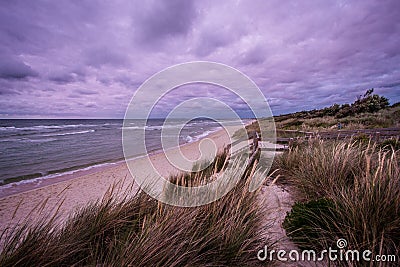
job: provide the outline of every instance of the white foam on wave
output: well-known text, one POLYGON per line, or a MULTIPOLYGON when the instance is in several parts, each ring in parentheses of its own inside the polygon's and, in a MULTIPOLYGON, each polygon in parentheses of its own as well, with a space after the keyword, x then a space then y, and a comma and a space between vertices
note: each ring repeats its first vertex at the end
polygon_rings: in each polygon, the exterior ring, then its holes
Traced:
POLYGON ((2 127, 0 127, 0 130, 10 130, 17 129, 13 126, 5 126, 7 127, 4 126, 2 127))
POLYGON ((36 143, 42 143, 55 141, 58 139, 52 138, 45 138, 43 139, 20 139, 19 141, 23 142, 36 143))
POLYGON ((92 130, 79 131, 71 132, 61 133, 47 134, 39 135, 45 137, 58 136, 73 135, 78 134, 82 134, 95 132, 96 131, 92 129, 92 130))
POLYGON ((217 127, 210 130, 204 132, 200 134, 199 134, 193 136, 189 135, 186 137, 186 141, 189 143, 191 143, 199 140, 221 129, 221 127, 217 127))
MULTIPOLYGON (((17 138, 13 139, 7 138, 5 139, 0 139, 0 142, 24 142, 41 143, 55 141, 58 139, 52 138, 30 139, 28 138, 17 138)), ((93 130, 77 131, 73 132, 59 133, 49 134, 35 135, 38 137, 48 137, 63 136, 81 134, 92 133, 96 131, 92 129, 93 130)))
POLYGON ((127 127, 120 127, 120 129, 124 130, 129 129, 127 130, 132 130, 143 129, 143 127, 135 126, 131 126, 127 127))
POLYGON ((42 143, 56 141, 57 139, 52 138, 34 139, 22 138, 18 138, 12 139, 8 138, 6 139, 0 139, 0 142, 16 142, 33 143, 42 143))
MULTIPOLYGON (((69 171, 45 175, 38 177, 30 179, 23 180, 16 182, 14 182, 0 186, 0 192, 4 189, 24 184, 36 183, 38 185, 44 180, 54 178, 65 175, 71 175, 78 172, 91 170, 92 169, 110 165, 114 165, 120 163, 120 161, 116 162, 110 162, 92 165, 84 168, 69 171)), ((4 180, 0 180, 0 182, 4 182, 4 180)))
POLYGON ((120 123, 106 123, 102 125, 99 126, 119 126, 122 124, 120 123))
POLYGON ((143 129, 147 130, 160 130, 165 129, 178 128, 184 126, 181 124, 177 125, 157 125, 149 126, 147 125, 143 127, 144 126, 130 126, 122 127, 119 129, 127 130, 125 129, 136 130, 145 128, 143 129))
POLYGON ((86 124, 75 124, 77 125, 72 124, 70 125, 41 125, 25 127, 21 127, 9 126, 0 127, 0 130, 32 130, 51 129, 60 129, 69 128, 88 127, 93 127, 100 126, 102 125, 86 124))

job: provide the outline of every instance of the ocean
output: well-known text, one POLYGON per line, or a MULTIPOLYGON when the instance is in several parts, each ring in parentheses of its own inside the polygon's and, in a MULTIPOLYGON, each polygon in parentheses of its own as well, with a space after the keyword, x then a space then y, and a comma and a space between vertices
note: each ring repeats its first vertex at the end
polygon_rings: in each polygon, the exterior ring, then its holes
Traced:
MULTIPOLYGON (((72 173, 78 170, 87 169, 116 163, 124 160, 122 145, 122 132, 123 120, 107 119, 15 119, 11 120, 3 119, 0 123, 0 187, 21 184, 43 179, 50 179, 68 173, 72 173)), ((187 123, 177 120, 167 126, 180 127, 184 126, 180 132, 179 139, 180 144, 193 142, 217 130, 221 127, 219 123, 208 119, 196 119, 187 123)), ((146 124, 146 145, 147 151, 156 151, 161 149, 161 130, 165 121, 161 119, 149 119, 146 124)), ((137 122, 129 121, 129 130, 136 131, 142 131, 139 127, 135 126, 137 122)), ((137 150, 132 157, 143 155, 146 152, 137 150)), ((133 138, 132 142, 140 142, 133 138)))

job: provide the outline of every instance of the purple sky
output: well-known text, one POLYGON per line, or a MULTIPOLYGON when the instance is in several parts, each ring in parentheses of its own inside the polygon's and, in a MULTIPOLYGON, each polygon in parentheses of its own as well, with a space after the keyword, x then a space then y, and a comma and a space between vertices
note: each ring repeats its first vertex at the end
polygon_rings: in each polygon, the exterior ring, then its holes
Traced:
MULTIPOLYGON (((37 118, 72 117, 85 117, 122 118, 131 97, 140 84, 155 73, 171 65, 196 60, 208 60, 223 63, 238 69, 250 77, 260 88, 269 101, 274 114, 324 107, 336 102, 340 104, 352 102, 369 88, 376 87, 376 92, 389 98, 391 104, 400 101, 400 0, 321 1, 264 1, 170 1, 17 1, 1 1, 0 8, 0 118, 23 117, 37 118)), ((171 109, 176 103, 194 96, 221 96, 221 90, 216 87, 196 86, 182 87, 159 103, 159 112, 171 109)), ((244 104, 224 93, 222 99, 238 109, 244 104)))

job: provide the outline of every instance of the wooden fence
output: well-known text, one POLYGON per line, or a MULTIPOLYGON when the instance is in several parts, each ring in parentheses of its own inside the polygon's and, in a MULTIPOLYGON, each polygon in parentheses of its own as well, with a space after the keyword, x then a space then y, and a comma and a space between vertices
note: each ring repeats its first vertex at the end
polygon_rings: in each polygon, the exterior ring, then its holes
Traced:
MULTIPOLYGON (((297 133, 306 139, 311 138, 317 137, 321 139, 327 140, 334 139, 336 140, 350 138, 355 136, 364 135, 371 139, 379 142, 387 139, 394 138, 400 138, 400 128, 378 128, 374 129, 369 129, 347 130, 328 131, 316 132, 294 131, 286 131, 292 133, 290 134, 297 133)), ((277 138, 277 144, 289 144, 295 138, 285 138, 279 137, 281 138, 277 138)))

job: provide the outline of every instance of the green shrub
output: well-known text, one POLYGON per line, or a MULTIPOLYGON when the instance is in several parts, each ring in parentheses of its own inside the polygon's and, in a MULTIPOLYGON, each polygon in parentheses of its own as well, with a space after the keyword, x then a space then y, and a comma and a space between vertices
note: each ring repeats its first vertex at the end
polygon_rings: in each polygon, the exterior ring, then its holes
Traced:
POLYGON ((371 142, 371 138, 367 135, 364 133, 360 133, 352 137, 352 139, 355 144, 359 144, 363 146, 369 146, 367 145, 371 142))
POLYGON ((376 112, 380 110, 389 106, 389 102, 388 99, 382 96, 376 95, 378 94, 373 94, 374 89, 373 88, 368 90, 367 91, 364 95, 365 96, 360 96, 352 105, 353 110, 357 113, 368 112, 376 112))
POLYGON ((293 205, 292 210, 288 212, 283 223, 283 226, 288 236, 302 249, 326 249, 322 245, 325 244, 325 240, 321 245, 321 240, 323 240, 326 235, 325 233, 329 231, 331 222, 337 219, 337 216, 333 201, 325 198, 321 198, 316 200, 312 200, 304 203, 298 202, 293 205))
POLYGON ((398 138, 391 138, 383 141, 380 145, 380 147, 384 150, 400 150, 400 142, 398 138))
POLYGON ((354 111, 349 104, 346 104, 342 105, 340 110, 336 113, 335 117, 338 118, 343 118, 354 115, 354 111))

